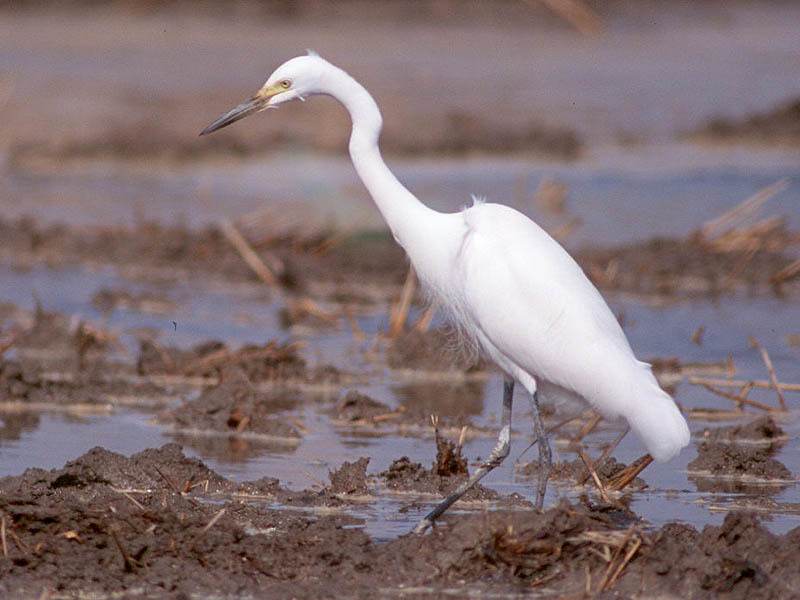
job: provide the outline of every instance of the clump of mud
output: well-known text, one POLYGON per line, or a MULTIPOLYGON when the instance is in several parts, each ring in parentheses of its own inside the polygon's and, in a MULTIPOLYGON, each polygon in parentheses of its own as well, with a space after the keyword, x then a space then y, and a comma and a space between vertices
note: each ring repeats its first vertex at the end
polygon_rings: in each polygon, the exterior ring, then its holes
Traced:
POLYGON ((338 494, 357 495, 367 495, 370 493, 368 488, 366 471, 370 458, 362 457, 353 463, 344 461, 340 468, 329 473, 329 477, 331 482, 329 489, 332 493, 338 494))
POLYGON ((272 394, 257 391, 248 377, 238 366, 231 366, 221 372, 219 383, 203 392, 197 399, 186 402, 181 406, 163 412, 158 418, 161 422, 179 430, 194 432, 202 431, 235 434, 252 434, 299 441, 301 437, 296 427, 275 415, 278 410, 285 408, 286 401, 274 397, 292 393, 282 390, 272 394))
MULTIPOLYGON (((347 393, 344 398, 335 406, 332 415, 336 420, 351 423, 376 423, 386 418, 380 418, 397 413, 391 407, 368 396, 353 390, 347 393)), ((399 412, 396 416, 400 416, 399 412)))
POLYGON ((0 402, 20 403, 40 407, 60 405, 106 406, 113 398, 122 396, 148 398, 151 403, 165 394, 163 389, 149 381, 125 379, 132 374, 130 366, 120 360, 122 346, 114 334, 82 321, 76 323, 59 313, 46 311, 38 306, 28 322, 15 325, 5 352, 0 355, 0 402))
MULTIPOLYGON (((393 461, 388 470, 378 474, 388 489, 394 492, 431 494, 444 497, 451 493, 468 478, 466 472, 451 476, 447 475, 443 476, 439 474, 435 465, 430 469, 426 469, 419 463, 411 462, 407 456, 393 461)), ((459 502, 480 501, 497 501, 501 499, 500 494, 477 483, 462 498, 459 502)))
MULTIPOLYGON (((270 531, 294 532, 302 538, 321 528, 308 520, 266 510, 255 510, 239 501, 222 505, 200 501, 236 491, 237 486, 215 474, 198 460, 186 458, 174 443, 159 450, 148 450, 127 458, 98 447, 60 469, 48 472, 30 468, 24 475, 0 480, 0 514, 8 537, 4 537, 5 558, 0 558, 0 587, 9 598, 39 597, 43 592, 106 594, 122 592, 150 597, 173 597, 177 593, 238 595, 244 590, 267 586, 278 571, 291 581, 292 573, 303 572, 303 561, 284 562, 266 548, 275 543, 270 531)), ((338 524, 348 521, 335 518, 326 521, 326 541, 316 547, 366 543, 364 535, 356 530, 342 530, 338 524)))
MULTIPOLYGON (((462 447, 463 439, 459 439, 457 444, 441 435, 438 426, 438 419, 434 419, 434 428, 436 448, 436 455, 434 466, 436 474, 443 477, 449 477, 457 475, 469 475, 467 467, 467 460, 462 454, 462 447)), ((467 430, 463 429, 462 434, 467 430)))
MULTIPOLYGON (((351 391, 328 412, 338 425, 346 426, 365 427, 371 429, 399 428, 416 431, 426 430, 430 422, 432 406, 435 406, 437 420, 448 432, 457 434, 460 429, 466 426, 471 436, 478 428, 472 424, 471 416, 480 414, 483 408, 483 381, 462 380, 457 378, 451 381, 430 381, 426 379, 393 387, 395 395, 402 404, 395 408, 356 391, 351 391)), ((491 432, 496 435, 496 431, 492 428, 491 432)))
POLYGON ((729 492, 772 493, 779 491, 779 486, 759 486, 758 483, 792 482, 794 478, 788 468, 773 456, 783 443, 785 439, 782 429, 768 416, 763 416, 747 423, 707 430, 704 434, 705 440, 697 444, 698 456, 688 464, 688 470, 692 473, 690 477, 701 491, 729 492))
POLYGON ((772 451, 768 449, 756 447, 750 447, 721 443, 701 442, 698 446, 698 456, 687 465, 690 472, 709 473, 713 475, 740 476, 746 476, 766 480, 792 480, 791 473, 783 464, 771 457, 772 451))
POLYGON ((768 446, 774 450, 786 440, 786 434, 770 415, 764 415, 743 423, 704 430, 703 436, 707 440, 718 442, 752 442, 768 446))

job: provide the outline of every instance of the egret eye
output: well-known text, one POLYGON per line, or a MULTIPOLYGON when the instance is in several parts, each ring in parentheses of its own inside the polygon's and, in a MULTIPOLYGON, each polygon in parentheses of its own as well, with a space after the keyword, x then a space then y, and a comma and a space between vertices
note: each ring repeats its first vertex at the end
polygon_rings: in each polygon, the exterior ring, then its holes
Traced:
POLYGON ((282 88, 287 89, 291 87, 291 81, 287 79, 280 81, 281 82, 279 84, 282 88))

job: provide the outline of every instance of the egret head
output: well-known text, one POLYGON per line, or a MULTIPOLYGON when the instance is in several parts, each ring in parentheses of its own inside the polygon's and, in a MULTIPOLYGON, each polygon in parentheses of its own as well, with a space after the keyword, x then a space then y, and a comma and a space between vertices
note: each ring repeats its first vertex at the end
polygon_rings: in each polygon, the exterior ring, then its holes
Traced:
POLYGON ((310 95, 323 93, 322 82, 324 73, 331 64, 310 51, 308 55, 294 58, 287 61, 278 67, 251 99, 237 106, 220 117, 202 131, 200 135, 208 134, 254 113, 270 108, 275 108, 282 104, 294 100, 303 100, 310 95))

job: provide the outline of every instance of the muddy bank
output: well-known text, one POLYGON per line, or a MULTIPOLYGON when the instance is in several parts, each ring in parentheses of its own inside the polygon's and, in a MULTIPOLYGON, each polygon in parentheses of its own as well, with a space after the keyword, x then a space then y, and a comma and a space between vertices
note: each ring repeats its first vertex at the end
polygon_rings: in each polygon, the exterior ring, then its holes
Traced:
MULTIPOLYGON (((791 269, 795 260, 790 250, 797 246, 797 234, 776 223, 769 231, 750 234, 746 245, 725 247, 693 235, 686 239, 658 239, 617 247, 584 247, 573 254, 599 288, 641 294, 671 296, 698 296, 736 293, 777 295, 794 294, 800 289, 800 272, 791 269)), ((183 280, 196 275, 212 281, 258 281, 258 277, 219 228, 210 227, 197 231, 183 227, 144 223, 134 227, 74 228, 62 225, 43 226, 30 219, 10 221, 0 219, 0 260, 19 269, 43 264, 55 268, 78 264, 113 264, 127 275, 148 280, 183 280)), ((268 228, 249 231, 243 227, 254 251, 279 280, 283 288, 297 295, 322 297, 342 304, 384 301, 399 291, 409 267, 404 253, 387 234, 355 234, 344 236, 330 230, 304 231, 300 237, 291 232, 270 232, 268 228)), ((313 305, 289 303, 284 316, 288 324, 307 321, 310 316, 323 324, 331 315, 316 312, 313 305)), ((112 308, 125 305, 125 292, 107 293, 97 300, 112 308)), ((391 354, 397 362, 403 362, 401 341, 391 354)))
MULTIPOLYGON (((481 514, 450 515, 426 537, 406 536, 384 544, 371 541, 344 512, 310 514, 266 508, 283 492, 275 479, 236 484, 217 475, 198 460, 186 458, 175 443, 126 457, 97 448, 51 472, 31 468, 22 475, 0 479, 0 516, 3 526, 3 554, 0 558, 0 588, 8 598, 36 598, 44 594, 142 597, 157 598, 267 595, 277 598, 308 596, 388 597, 409 586, 422 586, 430 593, 520 593, 532 590, 563 595, 609 591, 621 597, 666 595, 733 598, 789 597, 800 585, 793 557, 800 542, 800 527, 780 537, 768 533, 751 514, 733 512, 720 527, 709 526, 700 532, 686 525, 670 524, 651 532, 629 514, 596 510, 563 502, 540 515, 527 509, 493 510, 481 514)), ((293 502, 299 507, 313 505, 320 497, 342 498, 365 490, 365 462, 344 467, 356 470, 356 481, 334 474, 332 489, 296 494, 293 502)))
POLYGON ((739 119, 717 117, 710 120, 708 124, 691 134, 692 138, 719 143, 745 143, 776 144, 796 147, 800 146, 800 98, 796 97, 781 103, 772 109, 752 114, 739 119))
MULTIPOLYGON (((657 238, 643 242, 611 248, 589 247, 577 250, 574 256, 598 287, 605 289, 644 294, 653 294, 665 296, 711 296, 741 292, 749 294, 794 294, 798 288, 798 272, 784 279, 780 273, 794 262, 793 257, 781 250, 775 250, 754 240, 754 248, 719 249, 695 236, 685 239, 657 238)), ((786 239, 785 248, 795 244, 795 234, 783 231, 776 234, 774 240, 786 239)))

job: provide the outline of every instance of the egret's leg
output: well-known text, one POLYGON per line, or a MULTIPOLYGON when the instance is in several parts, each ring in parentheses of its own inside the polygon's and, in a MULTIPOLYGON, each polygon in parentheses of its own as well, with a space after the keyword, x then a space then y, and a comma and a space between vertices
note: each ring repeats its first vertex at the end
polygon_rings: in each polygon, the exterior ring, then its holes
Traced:
POLYGON ((530 398, 533 416, 534 432, 536 436, 539 450, 539 462, 538 460, 539 472, 536 505, 537 510, 542 510, 552 460, 551 449, 547 440, 546 433, 540 411, 538 396, 538 392, 534 391, 530 398))
POLYGON ((440 516, 454 503, 489 472, 502 463, 509 453, 510 449, 510 429, 512 402, 514 386, 514 380, 510 378, 504 378, 504 384, 503 403, 500 433, 496 444, 487 460, 478 468, 468 480, 447 497, 417 524, 413 531, 414 535, 424 533, 433 523, 440 516))

